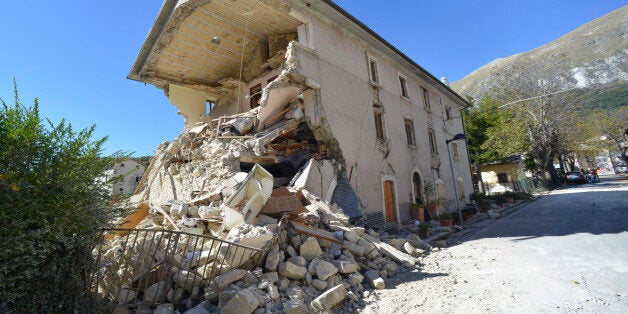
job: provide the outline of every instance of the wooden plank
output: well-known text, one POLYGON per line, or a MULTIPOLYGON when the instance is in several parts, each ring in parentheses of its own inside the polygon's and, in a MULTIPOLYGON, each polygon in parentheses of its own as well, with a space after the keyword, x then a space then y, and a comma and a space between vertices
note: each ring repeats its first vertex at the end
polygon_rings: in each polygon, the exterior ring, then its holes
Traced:
POLYGON ((338 240, 332 233, 319 229, 310 227, 300 223, 292 221, 289 221, 293 227, 297 232, 315 237, 321 239, 336 243, 341 245, 344 244, 342 240, 338 240))

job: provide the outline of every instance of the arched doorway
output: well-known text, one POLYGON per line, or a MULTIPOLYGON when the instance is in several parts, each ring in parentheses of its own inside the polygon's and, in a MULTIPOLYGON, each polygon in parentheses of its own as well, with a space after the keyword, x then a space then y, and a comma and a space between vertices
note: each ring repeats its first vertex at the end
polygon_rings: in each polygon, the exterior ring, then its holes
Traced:
POLYGON ((413 196, 414 200, 413 198, 414 203, 425 204, 423 200, 422 193, 422 181, 420 176, 418 172, 414 171, 412 175, 413 196))

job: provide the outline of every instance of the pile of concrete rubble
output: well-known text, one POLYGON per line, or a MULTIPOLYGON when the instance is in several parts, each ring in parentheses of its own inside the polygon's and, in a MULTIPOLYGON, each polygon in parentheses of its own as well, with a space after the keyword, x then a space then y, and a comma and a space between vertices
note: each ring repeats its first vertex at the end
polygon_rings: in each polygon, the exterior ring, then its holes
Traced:
POLYGON ((172 313, 176 311, 191 313, 219 312, 228 313, 282 313, 324 312, 342 303, 343 309, 356 309, 364 305, 373 290, 385 288, 384 279, 405 271, 417 271, 420 256, 431 253, 432 247, 413 233, 400 239, 349 223, 360 220, 352 202, 345 202, 344 207, 330 202, 334 193, 328 187, 343 177, 343 162, 334 140, 323 128, 314 126, 302 115, 298 97, 281 109, 279 119, 266 118, 267 125, 259 129, 259 109, 196 125, 171 142, 161 144, 130 202, 137 210, 122 223, 121 228, 135 229, 108 234, 97 250, 100 268, 97 291, 117 306, 116 311, 172 313))

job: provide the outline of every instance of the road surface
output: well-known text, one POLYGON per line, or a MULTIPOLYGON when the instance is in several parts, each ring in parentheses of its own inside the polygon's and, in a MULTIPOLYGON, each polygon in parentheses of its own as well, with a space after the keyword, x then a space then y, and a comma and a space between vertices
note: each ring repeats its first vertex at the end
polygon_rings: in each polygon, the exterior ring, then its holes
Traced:
POLYGON ((377 291, 361 311, 368 313, 443 313, 507 312, 523 313, 556 312, 628 313, 628 176, 602 177, 601 183, 567 186, 540 198, 499 219, 486 221, 456 239, 450 248, 435 253, 424 259, 421 271, 402 274, 387 280, 385 290, 377 291))

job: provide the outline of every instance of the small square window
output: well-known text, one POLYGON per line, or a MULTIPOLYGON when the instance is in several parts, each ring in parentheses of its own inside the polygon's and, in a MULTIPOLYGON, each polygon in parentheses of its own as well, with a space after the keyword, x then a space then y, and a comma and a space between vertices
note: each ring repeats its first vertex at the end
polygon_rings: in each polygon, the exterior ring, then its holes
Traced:
POLYGON ((421 86, 422 97, 423 99, 425 109, 431 110, 431 106, 430 104, 428 90, 425 88, 421 86))
POLYGON ((407 144, 410 146, 416 146, 416 142, 415 138, 414 131, 413 121, 409 119, 404 119, 404 122, 407 139, 407 144))
POLYGON ((121 162, 120 167, 125 167, 124 163, 122 163, 121 162))
POLYGON ((399 77, 399 81, 401 94, 402 97, 408 98, 407 82, 406 78, 400 75, 399 77))
POLYGON ((369 64, 370 80, 373 82, 379 82, 378 67, 377 61, 369 58, 369 64))

